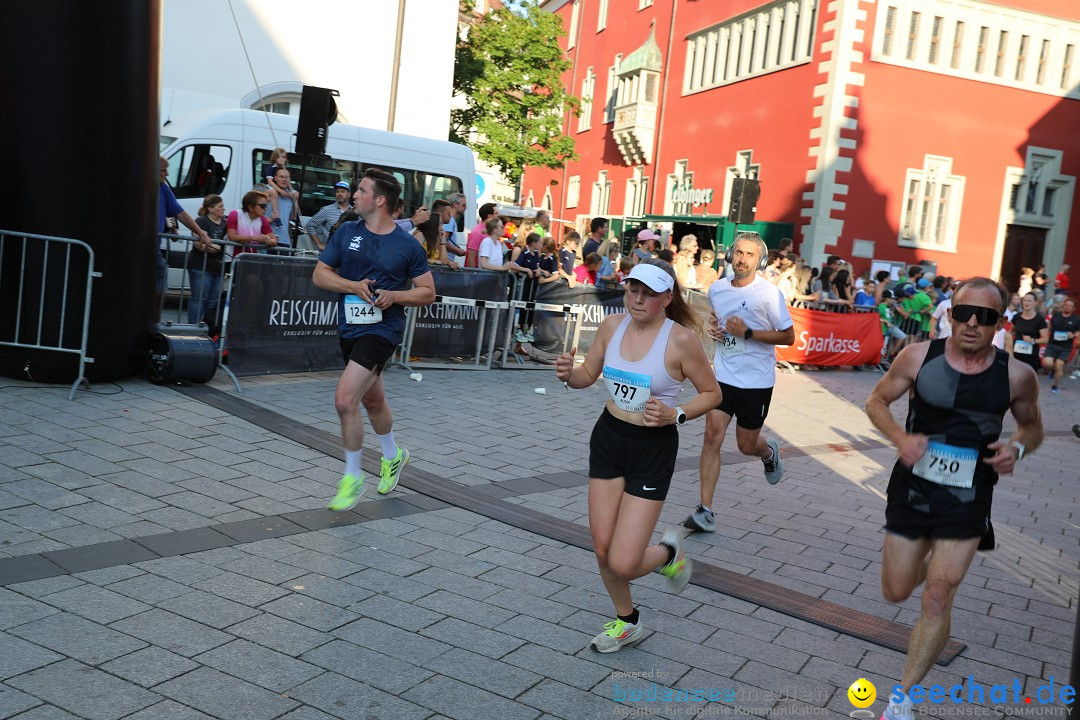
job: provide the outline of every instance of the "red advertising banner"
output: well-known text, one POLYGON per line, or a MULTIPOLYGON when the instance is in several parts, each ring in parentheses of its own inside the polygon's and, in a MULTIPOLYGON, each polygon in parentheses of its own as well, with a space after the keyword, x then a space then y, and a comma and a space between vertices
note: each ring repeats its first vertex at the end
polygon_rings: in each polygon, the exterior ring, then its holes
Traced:
POLYGON ((880 360, 883 340, 878 312, 836 313, 791 307, 789 310, 794 324, 795 340, 793 346, 776 346, 777 359, 792 363, 828 366, 856 366, 876 363, 880 360))

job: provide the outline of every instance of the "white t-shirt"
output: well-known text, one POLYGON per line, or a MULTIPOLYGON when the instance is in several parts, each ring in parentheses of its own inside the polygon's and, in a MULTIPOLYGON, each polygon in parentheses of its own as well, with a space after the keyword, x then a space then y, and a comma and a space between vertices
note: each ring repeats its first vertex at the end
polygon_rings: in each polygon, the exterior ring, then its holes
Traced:
POLYGON ((486 258, 488 263, 494 266, 502 267, 505 263, 504 262, 503 247, 501 242, 495 242, 489 237, 485 237, 482 241, 479 250, 479 257, 486 258))
MULTIPOLYGON (((751 284, 735 288, 727 277, 713 283, 708 292, 709 301, 722 329, 728 318, 735 316, 741 317, 749 329, 756 331, 787 330, 794 325, 781 290, 760 276, 756 274, 751 284)), ((754 389, 774 387, 775 382, 775 346, 754 340, 745 340, 741 337, 728 336, 726 341, 718 342, 714 360, 714 370, 718 381, 740 388, 754 389)))
POLYGON ((937 305, 932 314, 932 318, 938 322, 938 333, 937 337, 942 339, 951 337, 951 323, 947 312, 951 307, 951 300, 947 299, 937 305))

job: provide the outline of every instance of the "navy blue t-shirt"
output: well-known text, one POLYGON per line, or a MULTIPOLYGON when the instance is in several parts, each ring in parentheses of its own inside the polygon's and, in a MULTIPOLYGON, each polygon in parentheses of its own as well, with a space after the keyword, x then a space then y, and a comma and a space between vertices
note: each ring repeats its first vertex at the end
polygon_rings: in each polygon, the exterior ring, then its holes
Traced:
MULTIPOLYGON (((328 241, 319 258, 321 262, 337 270, 341 277, 351 280, 372 279, 372 290, 404 290, 410 280, 430 272, 423 246, 396 225, 390 234, 377 234, 367 229, 364 219, 342 224, 328 241)), ((394 304, 382 311, 382 321, 374 324, 349 324, 345 322, 344 294, 340 294, 338 311, 339 331, 343 339, 352 339, 367 334, 378 335, 395 344, 401 343, 406 323, 405 306, 394 304)))

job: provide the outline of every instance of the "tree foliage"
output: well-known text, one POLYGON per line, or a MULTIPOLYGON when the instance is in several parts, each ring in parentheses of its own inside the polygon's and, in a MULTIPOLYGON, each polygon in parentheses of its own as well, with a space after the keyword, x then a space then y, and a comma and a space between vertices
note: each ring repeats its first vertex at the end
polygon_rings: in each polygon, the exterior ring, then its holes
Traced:
POLYGON ((573 139, 563 134, 562 121, 567 109, 576 116, 580 102, 563 87, 561 75, 571 67, 558 43, 558 38, 564 35, 560 16, 539 9, 535 0, 526 0, 512 9, 496 8, 461 33, 456 51, 454 90, 466 98, 466 107, 452 110, 450 139, 472 147, 483 160, 499 168, 513 184, 517 184, 526 165, 559 168, 567 161, 577 159, 573 139))

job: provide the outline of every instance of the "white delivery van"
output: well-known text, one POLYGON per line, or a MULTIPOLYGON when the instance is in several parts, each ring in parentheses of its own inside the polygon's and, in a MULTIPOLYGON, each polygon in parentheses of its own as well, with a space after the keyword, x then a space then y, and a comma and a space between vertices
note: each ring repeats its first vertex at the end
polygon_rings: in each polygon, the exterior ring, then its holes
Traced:
MULTIPOLYGON (((335 123, 329 127, 325 156, 304 158, 293 153, 298 116, 236 109, 195 117, 165 129, 175 137, 161 153, 169 162, 168 180, 180 204, 195 218, 206 194, 222 195, 227 211, 240 210, 244 194, 266 180, 258 176, 277 146, 289 150, 289 166, 294 186, 300 193, 300 212, 305 221, 325 205, 335 202, 334 184, 344 179, 354 190, 366 169, 376 167, 392 173, 402 183, 406 217, 422 205, 430 208, 433 201, 461 191, 468 204, 458 230, 468 231, 477 217, 475 168, 471 150, 460 144, 335 123)), ((174 246, 170 253, 170 268, 183 267, 182 249, 174 246)), ((180 285, 176 270, 170 271, 170 288, 180 285)))

